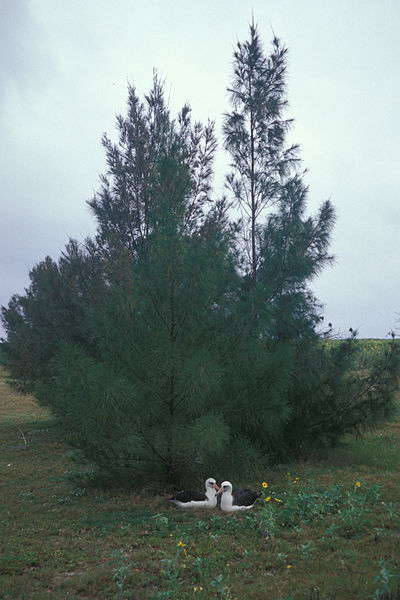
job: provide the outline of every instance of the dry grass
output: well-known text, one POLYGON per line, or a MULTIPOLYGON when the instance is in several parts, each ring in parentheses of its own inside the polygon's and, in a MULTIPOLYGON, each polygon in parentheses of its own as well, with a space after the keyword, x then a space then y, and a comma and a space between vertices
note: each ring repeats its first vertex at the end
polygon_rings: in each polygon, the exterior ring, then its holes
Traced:
POLYGON ((59 441, 53 421, 31 398, 18 395, 6 386, 4 371, 0 380, 0 540, 0 599, 134 599, 236 598, 240 600, 254 599, 363 600, 370 597, 392 599, 399 598, 397 584, 400 571, 400 423, 393 423, 363 439, 349 441, 338 450, 310 462, 283 466, 266 474, 270 493, 283 499, 282 504, 260 502, 251 513, 234 515, 202 511, 189 513, 172 507, 161 496, 147 502, 146 495, 78 488, 69 477, 76 468, 69 450, 59 441), (343 493, 336 508, 311 517, 312 507, 329 501, 335 484, 343 485, 343 493), (296 513, 296 503, 302 499, 309 502, 305 517, 292 526, 279 521, 296 513), (273 516, 274 530, 264 537, 269 514, 273 516), (384 595, 385 573, 391 590, 384 595))
POLYGON ((43 419, 49 419, 49 414, 42 408, 41 408, 33 398, 29 396, 24 396, 14 391, 8 384, 8 378, 5 370, 0 364, 0 422, 3 424, 7 422, 18 422, 22 424, 30 420, 35 420, 39 421, 43 419))

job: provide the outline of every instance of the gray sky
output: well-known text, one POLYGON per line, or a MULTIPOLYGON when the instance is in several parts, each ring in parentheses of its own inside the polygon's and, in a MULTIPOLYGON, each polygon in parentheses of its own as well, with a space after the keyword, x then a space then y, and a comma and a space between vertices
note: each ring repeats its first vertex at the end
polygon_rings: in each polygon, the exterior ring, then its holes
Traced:
MULTIPOLYGON (((153 66, 165 78, 171 109, 174 113, 188 100, 197 120, 215 119, 220 134, 221 115, 228 107, 226 89, 230 78, 233 49, 237 40, 246 40, 252 11, 267 49, 274 33, 289 47, 289 117, 296 119, 292 139, 300 143, 310 191, 309 210, 313 214, 323 199, 331 198, 338 215, 331 248, 336 256, 336 266, 326 269, 312 287, 325 306, 325 317, 338 333, 346 333, 349 327, 358 328, 360 337, 385 337, 390 329, 400 330, 399 258, 400 202, 400 171, 399 158, 400 126, 400 0, 209 0, 154 0, 147 2, 119 0, 0 0, 0 137, 1 150, 0 277, 0 304, 6 305, 13 293, 22 293, 29 282, 28 271, 48 254, 57 260, 69 237, 81 239, 95 232, 95 225, 85 203, 99 186, 99 174, 105 171, 105 157, 100 141, 103 130, 113 137, 116 113, 125 113, 128 81, 142 97, 151 87, 153 66)), ((225 158, 221 150, 216 166, 215 191, 222 192, 225 158)))

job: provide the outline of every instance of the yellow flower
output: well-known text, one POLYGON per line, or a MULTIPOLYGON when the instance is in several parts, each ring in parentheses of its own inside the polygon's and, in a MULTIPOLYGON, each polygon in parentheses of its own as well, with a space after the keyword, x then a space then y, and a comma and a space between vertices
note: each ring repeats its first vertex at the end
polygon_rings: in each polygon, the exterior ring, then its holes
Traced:
MULTIPOLYGON (((181 540, 177 545, 178 547, 182 547, 183 551, 183 552, 186 558, 188 555, 188 554, 185 547, 186 546, 181 540)), ((186 568, 185 564, 184 567, 185 568, 186 568)))
POLYGON ((287 565, 287 569, 290 569, 291 567, 291 565, 287 565))
POLYGON ((355 487, 360 487, 361 485, 362 484, 358 481, 356 481, 355 485, 357 486, 355 487))
POLYGON ((265 500, 267 502, 269 502, 271 498, 269 495, 265 500))
POLYGON ((282 500, 275 498, 274 499, 275 501, 280 503, 281 501, 282 503, 282 500))
POLYGON ((268 486, 267 482, 263 482, 262 485, 263 488, 267 488, 268 486))

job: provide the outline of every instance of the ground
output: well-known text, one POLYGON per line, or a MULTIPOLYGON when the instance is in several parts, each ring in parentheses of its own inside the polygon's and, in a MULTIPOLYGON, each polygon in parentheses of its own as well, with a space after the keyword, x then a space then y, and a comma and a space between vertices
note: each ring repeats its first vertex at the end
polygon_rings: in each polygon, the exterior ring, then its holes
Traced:
POLYGON ((341 447, 306 462, 278 466, 265 473, 262 480, 248 483, 264 493, 252 511, 231 515, 216 511, 185 511, 170 505, 166 496, 152 496, 150 502, 145 493, 90 488, 73 476, 81 467, 74 462, 72 450, 61 442, 54 419, 31 398, 17 394, 6 384, 6 373, 2 370, 0 382, 0 598, 5 600, 30 599, 164 599, 209 598, 289 600, 384 599, 400 598, 400 422, 393 422, 363 438, 348 439, 341 447))

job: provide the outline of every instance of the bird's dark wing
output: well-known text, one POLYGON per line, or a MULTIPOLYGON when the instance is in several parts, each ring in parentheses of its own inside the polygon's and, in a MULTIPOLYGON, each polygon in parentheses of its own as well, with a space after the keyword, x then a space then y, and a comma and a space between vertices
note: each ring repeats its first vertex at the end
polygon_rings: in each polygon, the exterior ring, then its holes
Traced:
POLYGON ((196 491, 190 490, 183 490, 181 491, 180 491, 171 498, 171 500, 176 500, 181 502, 200 501, 205 501, 208 499, 205 493, 203 492, 196 491))
POLYGON ((238 505, 245 506, 250 506, 261 496, 261 492, 255 491, 248 489, 236 491, 232 493, 233 499, 233 503, 238 505))

